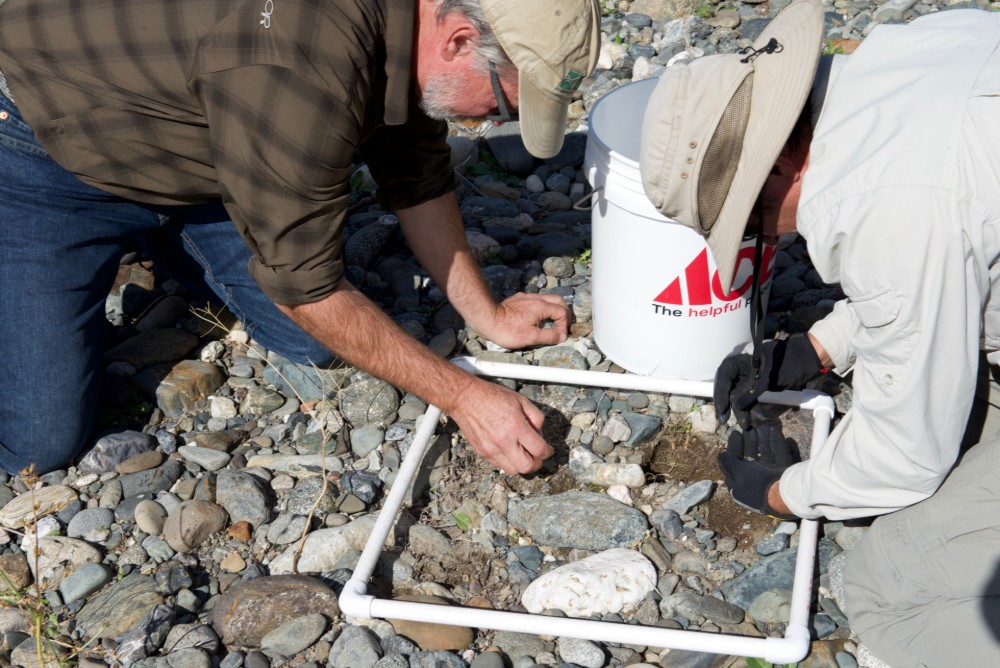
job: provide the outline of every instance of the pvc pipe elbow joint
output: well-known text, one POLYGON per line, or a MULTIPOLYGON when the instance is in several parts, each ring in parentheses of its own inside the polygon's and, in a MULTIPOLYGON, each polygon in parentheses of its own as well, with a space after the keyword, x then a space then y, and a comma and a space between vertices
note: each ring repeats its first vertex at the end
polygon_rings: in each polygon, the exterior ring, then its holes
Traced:
POLYGON ((794 664, 805 658, 809 653, 811 638, 809 630, 803 625, 791 625, 787 626, 784 638, 768 638, 765 645, 766 653, 763 658, 774 665, 787 664, 794 664))
POLYGON ((338 601, 341 612, 348 617, 352 617, 369 619, 372 618, 371 611, 371 604, 375 597, 366 594, 367 587, 365 582, 359 579, 351 578, 345 585, 339 597, 338 601))

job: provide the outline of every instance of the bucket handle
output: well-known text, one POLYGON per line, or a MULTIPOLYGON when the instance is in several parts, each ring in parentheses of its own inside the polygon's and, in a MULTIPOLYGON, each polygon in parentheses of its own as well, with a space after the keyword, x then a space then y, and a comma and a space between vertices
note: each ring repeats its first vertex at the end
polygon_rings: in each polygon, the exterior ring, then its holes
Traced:
POLYGON ((595 203, 591 201, 604 187, 597 187, 585 196, 572 205, 572 209, 578 211, 592 211, 595 205, 595 203))

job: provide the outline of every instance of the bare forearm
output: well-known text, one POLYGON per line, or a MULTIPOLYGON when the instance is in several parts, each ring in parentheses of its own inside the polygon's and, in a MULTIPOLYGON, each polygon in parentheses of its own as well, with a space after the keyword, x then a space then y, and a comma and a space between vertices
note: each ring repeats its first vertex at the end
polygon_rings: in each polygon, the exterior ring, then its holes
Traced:
POLYGON ((278 307, 315 338, 351 364, 385 380, 395 386, 410 392, 448 412, 454 410, 457 399, 471 382, 475 382, 474 377, 439 358, 401 329, 364 295, 346 281, 342 281, 339 287, 332 295, 318 302, 293 306, 278 307))

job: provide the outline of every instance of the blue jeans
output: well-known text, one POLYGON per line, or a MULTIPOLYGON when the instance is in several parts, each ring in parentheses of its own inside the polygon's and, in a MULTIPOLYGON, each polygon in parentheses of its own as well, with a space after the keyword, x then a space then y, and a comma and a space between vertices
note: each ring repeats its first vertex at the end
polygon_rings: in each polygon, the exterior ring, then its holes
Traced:
POLYGON ((154 265, 185 285, 197 281, 207 285, 243 323, 255 340, 295 362, 323 364, 334 359, 330 352, 281 313, 251 279, 246 268, 250 254, 221 203, 168 207, 139 204, 91 187, 55 163, 37 141, 11 101, 0 93, 0 468, 14 474, 32 462, 41 473, 66 466, 86 445, 94 426, 99 399, 102 354, 108 326, 104 305, 124 253, 139 243, 154 250, 154 265))

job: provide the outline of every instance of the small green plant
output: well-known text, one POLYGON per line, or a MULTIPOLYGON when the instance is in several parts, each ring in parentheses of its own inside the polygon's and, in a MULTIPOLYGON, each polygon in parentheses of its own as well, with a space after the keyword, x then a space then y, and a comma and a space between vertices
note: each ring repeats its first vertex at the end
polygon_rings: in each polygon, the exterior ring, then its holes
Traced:
MULTIPOLYGON (((776 668, 776 665, 759 658, 749 657, 744 658, 748 668, 776 668)), ((795 668, 799 665, 797 664, 786 664, 784 668, 795 668)))
POLYGON ((468 532, 472 526, 472 520, 465 512, 457 512, 453 514, 456 526, 464 532, 468 532))
POLYGON ((624 38, 620 32, 615 35, 615 36, 613 40, 616 45, 620 45, 624 43, 624 38))
POLYGON ((715 10, 712 4, 707 2, 703 2, 696 7, 693 13, 697 18, 706 19, 713 17, 715 14, 715 10))
POLYGON ((844 49, 838 45, 834 44, 833 39, 828 39, 825 44, 822 52, 824 56, 825 55, 844 55, 844 49))
POLYGON ((500 182, 513 187, 519 186, 521 181, 520 178, 503 169, 489 150, 485 149, 479 149, 479 161, 469 167, 467 173, 471 176, 483 176, 488 175, 492 178, 500 182))
MULTIPOLYGON (((100 634, 94 634, 93 638, 81 647, 71 646, 61 642, 56 638, 61 634, 60 621, 56 612, 52 610, 38 580, 23 588, 16 585, 6 571, 0 568, 0 607, 15 607, 22 611, 31 624, 33 638, 38 664, 42 666, 63 666, 75 665, 79 656, 100 634)), ((32 495, 33 518, 25 528, 28 535, 36 534, 38 504, 33 498, 39 477, 32 464, 19 474, 32 495)), ((39 542, 42 537, 35 535, 25 541, 27 557, 34 560, 33 572, 39 573, 39 542)))
POLYGON ((588 248, 581 252, 574 260, 574 264, 589 264, 592 258, 591 253, 591 249, 588 248))

